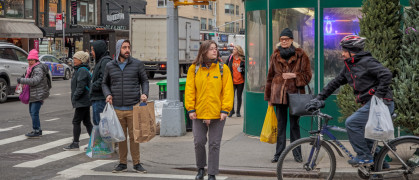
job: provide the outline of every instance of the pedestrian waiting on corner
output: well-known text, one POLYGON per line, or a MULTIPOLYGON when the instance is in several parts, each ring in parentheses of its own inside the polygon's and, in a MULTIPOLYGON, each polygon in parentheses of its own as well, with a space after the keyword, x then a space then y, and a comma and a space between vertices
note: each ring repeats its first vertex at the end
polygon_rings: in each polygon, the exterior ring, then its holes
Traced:
MULTIPOLYGON (((285 28, 280 35, 280 43, 271 56, 264 96, 265 101, 268 101, 269 105, 272 105, 276 107, 276 115, 278 123, 277 128, 278 132, 276 148, 276 152, 271 162, 276 163, 286 146, 286 131, 288 115, 288 110, 289 106, 287 94, 290 93, 292 94, 300 92, 301 94, 305 94, 304 86, 308 85, 312 77, 310 62, 309 58, 302 48, 296 48, 293 44, 293 36, 292 32, 289 28, 285 28)), ((300 135, 299 116, 290 115, 289 114, 290 124, 290 138, 291 142, 300 139, 300 135)), ((302 161, 300 148, 294 154, 294 159, 297 161, 302 161)))
POLYGON ((27 60, 29 65, 23 77, 17 78, 17 83, 24 85, 23 89, 27 88, 29 90, 27 102, 23 102, 26 104, 29 103, 29 112, 31 116, 32 120, 33 131, 24 135, 29 138, 37 138, 42 136, 42 132, 41 128, 39 115, 40 109, 43 104, 45 99, 49 97, 51 86, 51 80, 49 76, 49 70, 48 66, 44 64, 39 61, 38 51, 34 49, 29 52, 27 60))
POLYGON ((106 99, 103 93, 102 89, 102 85, 103 75, 105 70, 106 64, 112 60, 107 50, 107 46, 105 42, 106 41, 100 40, 93 42, 91 46, 91 52, 92 56, 95 61, 95 66, 93 70, 91 85, 90 90, 90 99, 92 104, 93 116, 93 124, 95 125, 99 125, 100 117, 100 113, 102 113, 106 104, 106 99))
MULTIPOLYGON (((133 162, 133 170, 140 173, 147 173, 140 162, 140 150, 139 148, 140 144, 134 142, 133 123, 133 106, 137 104, 141 101, 146 102, 148 98, 149 90, 149 84, 145 69, 145 66, 143 62, 130 56, 130 52, 131 44, 129 40, 122 39, 117 41, 116 48, 116 54, 115 59, 106 64, 105 72, 103 76, 102 89, 108 103, 112 104, 119 120, 125 135, 126 139, 128 139, 127 133, 129 134, 130 146, 130 150, 133 162)), ((115 173, 123 172, 127 171, 127 152, 128 154, 127 140, 119 142, 119 163, 112 172, 115 173)))
POLYGON ((93 127, 91 122, 90 113, 90 107, 91 105, 89 96, 90 82, 91 76, 89 70, 88 62, 89 58, 89 54, 87 52, 79 51, 74 54, 73 58, 74 64, 74 68, 75 72, 71 80, 71 100, 73 108, 75 108, 74 116, 72 121, 73 127, 73 142, 69 146, 62 148, 65 150, 75 150, 75 151, 79 150, 79 140, 81 132, 81 123, 82 121, 90 137, 93 127))
POLYGON ((235 46, 234 47, 233 52, 228 58, 226 63, 230 69, 232 76, 233 82, 234 92, 237 98, 237 111, 234 111, 234 102, 233 104, 233 108, 230 113, 228 117, 232 117, 232 115, 236 113, 236 117, 241 117, 240 111, 242 102, 242 94, 244 89, 245 73, 245 59, 244 52, 241 46, 237 45, 235 46))
POLYGON ((233 83, 230 68, 217 59, 218 55, 217 44, 211 40, 207 40, 201 44, 197 58, 190 67, 188 71, 185 92, 185 105, 190 117, 193 121, 193 126, 192 128, 194 137, 196 164, 198 169, 198 173, 195 180, 203 180, 205 175, 205 166, 207 166, 207 156, 205 147, 207 143, 207 133, 209 141, 208 166, 208 180, 215 180, 215 175, 219 174, 219 161, 220 145, 222 137, 224 125, 228 114, 232 109, 234 98, 233 83))

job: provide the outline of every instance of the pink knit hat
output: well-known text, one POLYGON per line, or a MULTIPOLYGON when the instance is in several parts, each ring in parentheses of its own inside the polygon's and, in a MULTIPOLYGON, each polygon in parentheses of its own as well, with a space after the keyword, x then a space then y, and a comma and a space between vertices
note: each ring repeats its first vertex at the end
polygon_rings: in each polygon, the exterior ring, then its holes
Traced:
POLYGON ((34 59, 38 61, 39 61, 38 52, 36 49, 32 49, 29 53, 28 58, 27 56, 28 61, 30 59, 34 59))

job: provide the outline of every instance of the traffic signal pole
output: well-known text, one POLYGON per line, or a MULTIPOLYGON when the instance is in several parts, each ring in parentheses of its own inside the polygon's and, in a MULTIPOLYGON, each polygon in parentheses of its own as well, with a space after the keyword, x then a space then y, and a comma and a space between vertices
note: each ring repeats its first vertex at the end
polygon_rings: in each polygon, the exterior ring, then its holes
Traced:
POLYGON ((174 6, 174 1, 167 1, 167 48, 167 97, 168 103, 164 104, 162 114, 162 122, 160 126, 160 136, 168 137, 175 136, 182 136, 186 134, 184 107, 183 103, 179 101, 179 41, 178 8, 174 6))

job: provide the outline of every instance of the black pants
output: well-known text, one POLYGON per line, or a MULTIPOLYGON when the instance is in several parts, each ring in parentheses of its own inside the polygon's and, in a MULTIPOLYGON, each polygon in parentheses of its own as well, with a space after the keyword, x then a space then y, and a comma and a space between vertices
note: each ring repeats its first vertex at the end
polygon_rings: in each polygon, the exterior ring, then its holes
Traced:
POLYGON ((82 121, 85 127, 90 137, 92 130, 93 126, 92 125, 90 115, 90 106, 88 107, 80 107, 75 109, 75 112, 74 117, 72 122, 73 126, 73 134, 74 142, 79 142, 79 140, 81 132, 81 123, 82 121))
MULTIPOLYGON (((277 126, 278 132, 276 150, 275 157, 279 157, 285 148, 286 146, 286 131, 287 123, 288 109, 288 105, 280 104, 279 105, 275 105, 276 107, 276 115, 278 123, 278 128, 277 126)), ((300 137, 299 116, 295 116, 291 115, 289 116, 290 122, 290 138, 291 142, 292 142, 301 138, 300 137)), ((294 157, 299 156, 297 157, 301 157, 301 150, 300 148, 296 148, 293 152, 294 157)))
MULTIPOLYGON (((237 92, 237 114, 240 114, 240 112, 242 101, 242 95, 244 88, 244 83, 240 84, 236 84, 232 85, 234 86, 234 93, 236 96, 236 90, 237 92)), ((231 112, 234 113, 235 113, 234 108, 234 102, 233 104, 233 108, 231 112)))

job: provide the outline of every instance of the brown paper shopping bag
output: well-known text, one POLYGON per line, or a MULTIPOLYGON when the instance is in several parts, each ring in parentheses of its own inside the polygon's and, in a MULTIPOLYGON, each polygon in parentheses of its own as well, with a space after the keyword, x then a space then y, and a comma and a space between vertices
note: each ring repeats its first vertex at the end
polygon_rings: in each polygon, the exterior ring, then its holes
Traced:
POLYGON ((139 103, 133 107, 133 123, 134 141, 137 143, 142 143, 150 141, 156 134, 156 126, 155 117, 154 106, 154 102, 147 102, 147 105, 141 107, 139 103))

